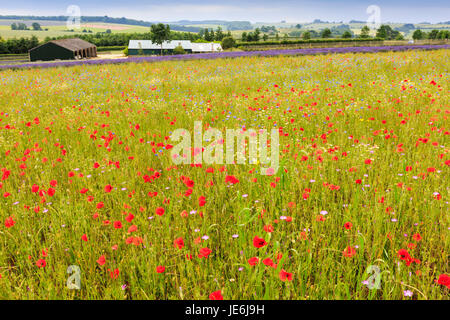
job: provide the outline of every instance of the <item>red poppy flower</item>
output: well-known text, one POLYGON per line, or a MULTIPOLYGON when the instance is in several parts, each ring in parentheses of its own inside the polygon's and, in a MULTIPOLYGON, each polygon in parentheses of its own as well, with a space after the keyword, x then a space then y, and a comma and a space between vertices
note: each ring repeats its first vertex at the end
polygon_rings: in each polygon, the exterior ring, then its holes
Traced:
POLYGON ((137 226, 135 225, 133 225, 129 227, 127 232, 130 233, 137 231, 137 226))
POLYGON ((161 216, 163 215, 165 211, 164 208, 160 207, 159 207, 157 208, 156 209, 156 214, 160 216, 161 216))
POLYGON ((9 217, 5 219, 5 223, 4 223, 6 228, 10 228, 10 227, 14 226, 15 222, 12 217, 9 217))
POLYGON ((121 221, 115 221, 114 224, 114 228, 118 229, 122 228, 122 224, 121 221))
POLYGON ((223 300, 223 297, 220 290, 213 292, 209 295, 209 299, 212 300, 223 300))
POLYGON ((46 261, 44 259, 40 259, 36 261, 36 266, 40 268, 42 268, 46 266, 46 261))
POLYGON ((248 263, 252 266, 254 266, 258 264, 259 262, 259 258, 257 257, 253 257, 249 259, 248 258, 248 263))
POLYGON ((47 192, 47 193, 51 198, 55 193, 55 189, 51 188, 49 188, 47 192))
POLYGON ((352 223, 350 222, 346 222, 344 225, 345 229, 350 230, 352 227, 352 223))
POLYGON ((410 259, 410 256, 407 250, 403 249, 401 249, 398 251, 398 255, 401 260, 406 260, 410 259))
POLYGON ((164 273, 165 271, 165 267, 163 266, 157 266, 156 268, 156 272, 159 273, 164 273))
POLYGON ((128 214, 126 218, 125 218, 127 222, 131 223, 134 218, 134 215, 130 213, 131 214, 128 214))
POLYGON ((264 239, 257 236, 255 236, 253 240, 253 244, 256 248, 260 248, 266 246, 267 244, 267 243, 264 239))
POLYGON ((87 242, 88 240, 87 235, 85 234, 83 234, 81 238, 83 241, 87 242))
POLYGON ((110 193, 113 189, 114 188, 110 185, 106 185, 104 189, 106 193, 110 193))
POLYGON ((204 196, 200 196, 198 200, 199 204, 200 207, 204 206, 206 203, 206 198, 204 196))
POLYGON ((3 170, 2 180, 6 180, 10 175, 11 172, 9 170, 5 170, 4 172, 3 170))
POLYGON ((202 248, 198 251, 200 252, 198 256, 200 258, 207 258, 212 251, 212 250, 206 247, 204 248, 202 248))
POLYGON ((184 246, 184 241, 182 237, 178 237, 180 238, 176 238, 174 241, 174 247, 179 248, 177 249, 182 249, 184 246))
POLYGON ((356 251, 353 247, 349 246, 343 251, 343 255, 346 257, 349 257, 350 258, 354 256, 355 254, 356 256, 356 251))
POLYGON ((239 183, 239 181, 235 176, 231 175, 227 175, 225 179, 225 182, 233 184, 239 183))
POLYGON ((274 264, 273 260, 269 258, 267 258, 263 260, 263 264, 267 266, 273 266, 274 264))
POLYGON ((113 271, 112 272, 109 268, 108 271, 110 271, 110 277, 113 279, 117 279, 119 275, 119 273, 120 273, 118 268, 117 268, 113 271))
POLYGON ((96 262, 100 265, 103 266, 106 262, 105 256, 103 255, 101 256, 100 256, 96 262))
POLYGON ((279 274, 279 278, 283 281, 292 281, 293 277, 293 274, 285 271, 286 270, 282 269, 281 270, 279 274))
POLYGON ((450 289, 450 276, 449 276, 445 274, 441 274, 437 280, 435 280, 435 282, 441 285, 443 285, 450 289))

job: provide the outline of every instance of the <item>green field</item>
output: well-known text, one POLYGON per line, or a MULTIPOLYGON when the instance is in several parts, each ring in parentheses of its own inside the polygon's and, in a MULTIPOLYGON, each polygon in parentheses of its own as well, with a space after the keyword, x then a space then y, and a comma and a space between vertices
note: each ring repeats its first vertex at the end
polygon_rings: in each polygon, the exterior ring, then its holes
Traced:
MULTIPOLYGON (((79 30, 69 31, 65 23, 57 25, 56 26, 54 21, 49 22, 41 21, 36 21, 41 24, 42 29, 48 29, 48 31, 20 30, 11 30, 10 24, 17 21, 12 21, 0 20, 0 36, 4 39, 26 37, 36 36, 39 40, 43 40, 47 37, 55 37, 71 35, 86 34, 82 32, 85 28, 86 31, 92 31, 92 33, 103 32, 110 28, 112 33, 140 33, 149 32, 150 28, 146 27, 128 25, 97 23, 82 23, 79 30), (53 22, 50 26, 44 23, 50 23, 53 22)), ((27 22, 28 25, 31 25, 31 22, 27 22)))
MULTIPOLYGON (((264 57, 107 65, 1 71, 0 76, 0 299, 7 299, 326 299, 420 299, 449 299, 449 179, 450 152, 449 143, 449 50, 364 54, 264 57), (279 133, 279 169, 272 175, 260 175, 262 164, 175 164, 173 132, 183 127, 186 138, 215 127, 225 135, 225 129, 274 130, 279 133), (67 286, 68 277, 79 276, 81 288, 77 290, 67 286)), ((189 148, 183 156, 205 153, 212 140, 204 137, 203 148, 189 148)), ((273 150, 277 139, 259 141, 273 150)), ((216 146, 231 143, 215 138, 216 146)))

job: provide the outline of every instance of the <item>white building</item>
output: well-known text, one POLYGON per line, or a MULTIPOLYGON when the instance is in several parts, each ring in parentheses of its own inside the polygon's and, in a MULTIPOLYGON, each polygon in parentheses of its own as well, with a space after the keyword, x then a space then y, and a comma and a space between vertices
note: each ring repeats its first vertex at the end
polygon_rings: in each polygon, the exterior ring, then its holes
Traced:
MULTIPOLYGON (((193 43, 189 40, 172 40, 163 42, 162 49, 167 52, 167 51, 172 52, 177 46, 181 46, 187 53, 196 53, 217 52, 222 51, 221 43, 193 43)), ((154 43, 150 40, 129 40, 128 53, 130 55, 149 55, 160 54, 161 50, 161 45, 154 43)))
POLYGON ((222 51, 222 48, 220 43, 216 43, 210 42, 212 43, 192 43, 192 52, 197 53, 215 52, 219 52, 222 51))

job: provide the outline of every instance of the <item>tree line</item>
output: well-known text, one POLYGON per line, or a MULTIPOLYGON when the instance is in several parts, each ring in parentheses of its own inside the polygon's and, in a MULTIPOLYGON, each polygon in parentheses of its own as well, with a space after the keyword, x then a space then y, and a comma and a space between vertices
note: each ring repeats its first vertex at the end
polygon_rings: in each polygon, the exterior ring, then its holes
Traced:
POLYGON ((415 40, 432 39, 449 39, 450 31, 448 30, 436 30, 436 29, 429 31, 431 32, 426 32, 419 29, 416 29, 411 37, 415 40))
MULTIPOLYGON (((368 39, 372 38, 370 35, 370 29, 368 26, 364 26, 358 36, 354 35, 352 31, 350 30, 348 24, 331 28, 326 28, 320 31, 312 30, 297 30, 293 31, 288 34, 284 34, 283 39, 280 39, 278 32, 274 35, 275 41, 287 41, 291 37, 304 39, 302 40, 319 39, 339 38, 346 39, 357 38, 368 39)), ((405 40, 403 34, 398 30, 392 29, 392 27, 388 25, 381 25, 376 31, 375 38, 386 40, 405 40)), ((414 40, 427 39, 449 39, 449 30, 433 30, 428 33, 419 30, 415 30, 412 36, 414 40)), ((240 40, 243 42, 259 42, 260 40, 267 41, 269 36, 261 33, 262 29, 257 28, 252 32, 243 32, 240 40)), ((301 25, 297 25, 296 28, 300 29, 301 25)))
POLYGON ((33 36, 29 38, 18 38, 9 39, 5 40, 0 37, 0 54, 17 54, 28 53, 28 49, 29 50, 39 45, 39 41, 37 37, 33 36))
MULTIPOLYGON (((11 24, 11 30, 30 30, 28 26, 24 23, 21 22, 17 23, 15 23, 15 22, 11 24)), ((33 31, 41 31, 43 30, 40 24, 36 22, 33 22, 31 26, 33 31)), ((49 29, 44 29, 47 30, 49 29)))

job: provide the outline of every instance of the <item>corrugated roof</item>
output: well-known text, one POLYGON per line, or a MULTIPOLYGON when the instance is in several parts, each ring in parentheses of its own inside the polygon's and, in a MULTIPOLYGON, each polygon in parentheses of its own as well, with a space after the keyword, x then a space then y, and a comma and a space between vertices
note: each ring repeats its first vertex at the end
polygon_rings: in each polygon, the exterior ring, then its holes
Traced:
MULTIPOLYGON (((47 42, 48 43, 53 43, 57 45, 65 48, 69 50, 74 51, 90 48, 95 47, 95 45, 81 39, 77 38, 73 38, 71 39, 65 39, 55 40, 47 42)), ((32 49, 30 50, 33 50, 40 47, 44 45, 46 45, 46 43, 44 44, 39 46, 32 49)))
MULTIPOLYGON (((128 49, 161 49, 161 45, 154 43, 150 40, 130 40, 129 43, 128 49)), ((192 46, 191 42, 188 40, 174 40, 170 41, 166 41, 162 43, 163 49, 176 49, 174 48, 180 45, 186 50, 191 50, 192 46)))
POLYGON ((215 52, 222 51, 222 48, 220 43, 214 43, 210 42, 212 43, 192 43, 192 51, 195 52, 215 52))
POLYGON ((68 49, 73 51, 85 49, 93 47, 95 47, 95 45, 81 39, 77 38, 72 38, 74 39, 63 39, 51 41, 51 42, 68 49))

